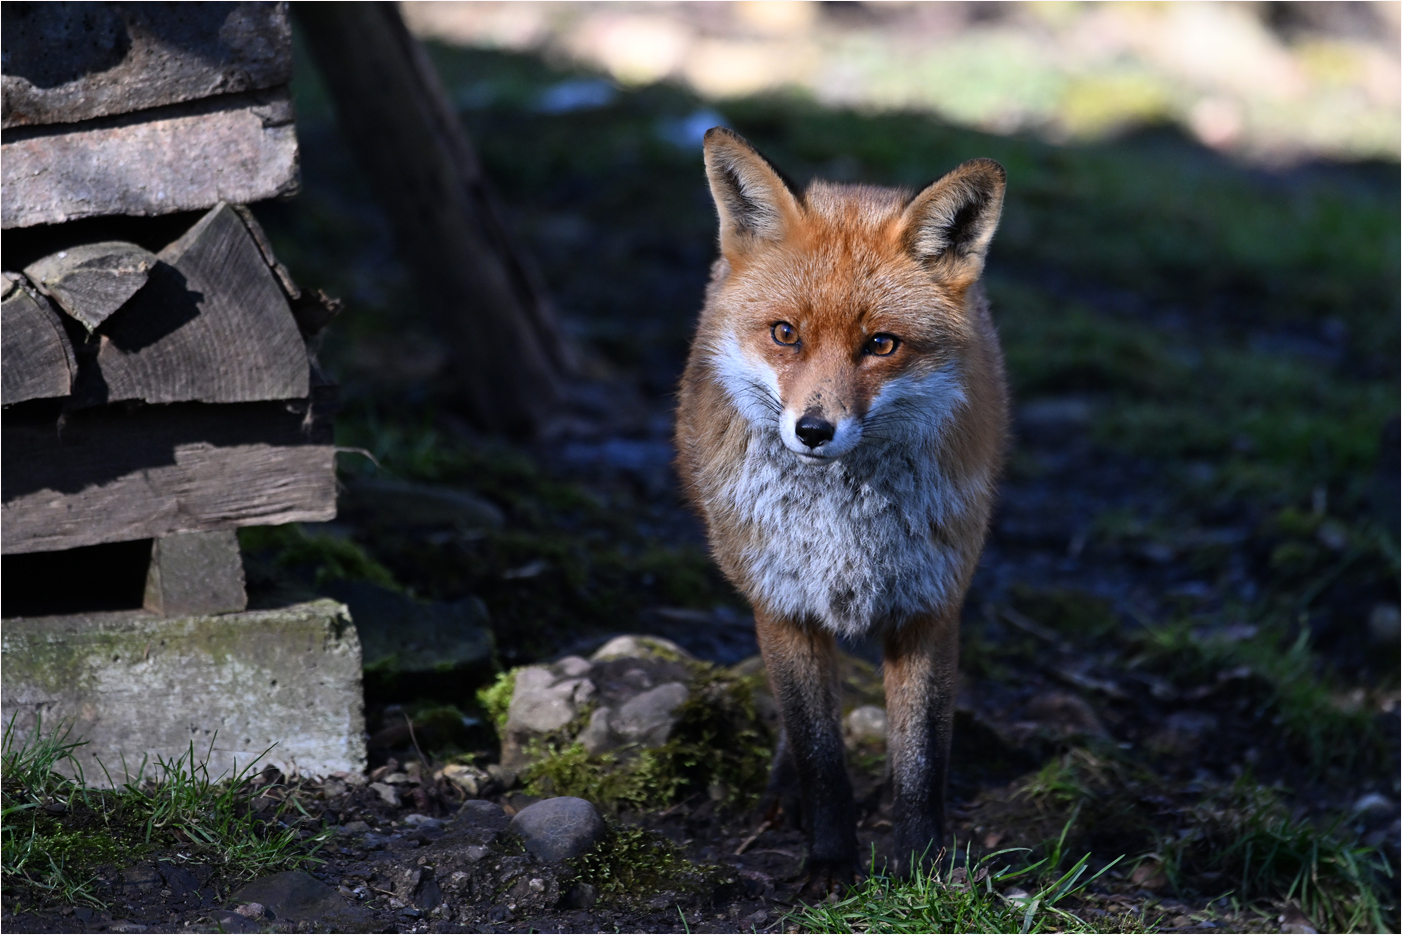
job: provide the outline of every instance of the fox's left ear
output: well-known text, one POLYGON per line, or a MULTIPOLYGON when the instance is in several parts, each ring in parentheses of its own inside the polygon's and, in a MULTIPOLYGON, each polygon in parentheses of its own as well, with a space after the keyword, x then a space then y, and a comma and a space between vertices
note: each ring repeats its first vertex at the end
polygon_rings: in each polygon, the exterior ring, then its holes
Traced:
POLYGON ((920 192, 908 203, 901 221, 901 235, 907 251, 940 279, 956 286, 969 286, 981 275, 985 256, 1000 217, 1006 183, 1006 172, 1000 164, 986 157, 965 162, 920 192))

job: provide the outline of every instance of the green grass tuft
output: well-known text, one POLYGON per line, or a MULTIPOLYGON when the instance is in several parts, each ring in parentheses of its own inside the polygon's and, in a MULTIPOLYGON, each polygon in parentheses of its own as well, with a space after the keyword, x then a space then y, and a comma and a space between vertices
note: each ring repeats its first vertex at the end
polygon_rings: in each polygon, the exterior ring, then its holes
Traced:
POLYGON ((1244 675, 1245 691, 1257 690, 1257 717, 1274 722, 1285 738, 1306 759, 1316 776, 1332 768, 1347 770, 1374 767, 1386 759, 1386 741, 1368 709, 1340 704, 1334 687, 1320 671, 1316 658, 1310 651, 1308 630, 1302 630, 1294 640, 1288 642, 1268 631, 1250 639, 1234 642, 1199 636, 1190 621, 1185 620, 1166 626, 1145 629, 1140 653, 1131 664, 1167 674, 1185 686, 1210 683, 1225 673, 1244 675))
POLYGON ((313 833, 296 825, 313 823, 289 791, 268 787, 256 791, 250 784, 257 758, 232 777, 210 778, 206 760, 197 759, 194 748, 172 760, 158 758, 151 776, 145 776, 145 763, 119 787, 98 790, 87 785, 73 751, 84 743, 62 727, 45 731, 40 723, 28 736, 20 736, 12 720, 3 737, 3 820, 0 831, 3 836, 3 877, 6 887, 21 887, 35 902, 103 905, 94 887, 97 867, 123 867, 157 850, 178 847, 179 859, 215 865, 226 884, 319 861, 315 854, 330 832, 313 833))
POLYGON ((1064 821, 1060 845, 1042 845, 1053 856, 1067 840, 1096 847, 1121 846, 1135 858, 1158 861, 1178 894, 1215 900, 1227 895, 1244 904, 1299 904, 1322 931, 1388 931, 1397 910, 1392 869, 1379 850, 1358 844, 1348 836, 1340 821, 1310 822, 1291 813, 1275 790, 1261 786, 1246 775, 1233 784, 1191 793, 1176 789, 1135 763, 1074 749, 1015 785, 1011 798, 1029 801, 1046 820, 1064 821))
POLYGON ((908 879, 897 878, 878 868, 873 860, 868 877, 835 902, 806 906, 788 916, 788 921, 803 931, 840 933, 1083 932, 1148 932, 1143 917, 1123 911, 1106 912, 1080 899, 1094 880, 1111 869, 1119 861, 1112 861, 1091 874, 1089 853, 1063 872, 1058 872, 1059 852, 1015 869, 1009 855, 1026 853, 1020 849, 1000 850, 974 861, 969 850, 960 857, 956 850, 946 855, 942 853, 931 868, 915 870, 908 879))
POLYGON ((479 689, 476 694, 477 700, 499 734, 504 731, 510 704, 515 688, 516 673, 514 669, 502 673, 489 685, 479 689))
POLYGON ((82 869, 81 851, 75 856, 75 836, 52 832, 54 823, 44 806, 69 808, 86 795, 81 779, 69 778, 55 768, 66 763, 75 776, 82 777, 81 767, 72 752, 86 742, 72 737, 70 726, 44 732, 41 720, 29 736, 20 737, 11 718, 0 743, 0 845, 0 874, 8 886, 21 881, 41 899, 101 906, 92 889, 93 874, 82 869))
POLYGON ((1158 850, 1170 879, 1183 876, 1188 867, 1200 876, 1215 875, 1219 885, 1243 901, 1262 899, 1297 903, 1320 931, 1345 932, 1379 932, 1392 930, 1386 916, 1396 909, 1393 871, 1383 854, 1373 848, 1351 844, 1339 836, 1340 821, 1322 829, 1293 816, 1274 792, 1245 779, 1192 807, 1187 829, 1161 843, 1158 850))

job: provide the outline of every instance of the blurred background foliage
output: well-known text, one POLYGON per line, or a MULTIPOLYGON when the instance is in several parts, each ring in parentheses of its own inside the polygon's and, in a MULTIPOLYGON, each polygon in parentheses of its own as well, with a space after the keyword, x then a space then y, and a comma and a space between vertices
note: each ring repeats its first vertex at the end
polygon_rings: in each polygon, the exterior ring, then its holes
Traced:
MULTIPOLYGON (((794 176, 917 186, 967 157, 992 156, 1009 168, 1009 195, 987 276, 1022 416, 1021 435, 1087 429, 1100 449, 1128 459, 1117 483, 1148 495, 1132 505, 1102 503, 1089 541, 1192 559, 1205 568, 1224 553, 1261 553, 1250 571, 1208 586, 1245 606, 1283 589, 1318 600, 1321 590, 1351 584, 1350 630, 1397 618, 1396 435, 1399 328, 1397 132, 1369 143, 1354 130, 1397 118, 1397 4, 432 4, 403 5, 471 133, 514 227, 542 269, 569 334, 584 349, 590 379, 532 451, 476 438, 435 384, 451 352, 423 317, 372 190, 339 137, 319 78, 300 52, 295 83, 306 189, 294 202, 261 208, 279 252, 301 277, 347 297, 350 310, 329 333, 321 357, 343 384, 342 442, 371 450, 391 475, 471 487, 510 508, 515 524, 464 559, 413 543, 413 559, 380 558, 422 594, 446 598, 507 589, 498 573, 549 553, 572 588, 553 615, 564 625, 592 573, 614 582, 586 601, 599 621, 651 603, 737 603, 706 565, 699 536, 670 491, 669 409, 714 248, 714 219, 700 165, 700 134, 721 122, 739 129, 794 176), (1244 116, 1231 138, 1207 134, 1194 115, 1208 102, 1229 97, 1244 116), (1107 87, 1162 86, 1162 108, 1137 111, 1107 87), (1320 132, 1318 114, 1351 106, 1350 132, 1320 132), (1073 117, 1091 95, 1106 114, 1093 131, 1073 117), (1239 532, 1203 538, 1201 526, 1227 523, 1239 532), (587 490, 560 481, 561 473, 597 481, 587 490)), ((1048 462, 1019 447, 1010 477, 1034 481, 1048 462)), ((529 631, 540 586, 512 621, 529 631)), ((369 461, 341 458, 347 476, 377 471, 369 461)))

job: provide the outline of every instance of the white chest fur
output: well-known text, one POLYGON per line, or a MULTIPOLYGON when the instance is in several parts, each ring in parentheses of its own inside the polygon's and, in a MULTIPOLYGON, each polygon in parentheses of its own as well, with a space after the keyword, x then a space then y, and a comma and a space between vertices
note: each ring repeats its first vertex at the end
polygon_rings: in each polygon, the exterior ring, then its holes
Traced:
POLYGON ((937 536, 938 527, 966 509, 968 497, 945 478, 929 450, 914 451, 894 444, 871 443, 832 464, 807 464, 786 448, 770 428, 752 427, 746 457, 719 492, 718 505, 726 514, 741 551, 738 561, 756 593, 750 596, 784 616, 815 619, 839 635, 857 637, 876 625, 897 623, 905 617, 941 606, 953 594, 964 557, 937 536))

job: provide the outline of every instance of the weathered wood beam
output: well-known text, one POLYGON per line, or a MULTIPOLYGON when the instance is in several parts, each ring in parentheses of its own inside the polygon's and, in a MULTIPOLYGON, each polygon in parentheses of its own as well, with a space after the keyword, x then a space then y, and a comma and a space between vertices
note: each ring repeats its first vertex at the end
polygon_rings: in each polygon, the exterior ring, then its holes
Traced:
POLYGON ((163 4, 105 3, 7 3, 0 7, 0 29, 4 34, 4 75, 0 82, 0 127, 74 122, 215 96, 286 85, 292 77, 291 30, 286 4, 256 2, 163 4))
POLYGON ((145 610, 165 616, 230 613, 244 610, 247 606, 244 571, 236 532, 231 529, 208 532, 187 532, 156 538, 153 543, 144 599, 145 610))
POLYGON ((570 348, 528 266, 503 226, 470 142, 421 47, 407 31, 393 3, 330 3, 300 4, 293 9, 336 108, 339 124, 377 193, 394 228, 399 252, 413 271, 419 296, 452 345, 453 374, 467 412, 480 427, 497 432, 529 435, 558 403, 562 379, 574 369, 570 348))
POLYGON ((19 274, 7 273, 3 277, 5 295, 0 307, 0 402, 7 406, 29 400, 68 396, 77 373, 75 357, 60 315, 43 296, 31 293, 27 287, 16 282, 19 274))
POLYGON ((69 413, 60 420, 54 404, 37 402, 7 410, 0 431, 0 518, 4 531, 2 550, 5 554, 51 550, 239 526, 326 521, 335 517, 335 470, 330 418, 334 401, 248 403, 214 406, 192 403, 134 408, 106 407, 69 413))
POLYGON ((294 193, 298 188, 299 164, 291 101, 286 88, 213 98, 74 124, 9 129, 0 134, 0 183, 3 187, 0 227, 12 229, 106 215, 149 216, 209 208, 221 201, 246 203, 294 193))

